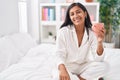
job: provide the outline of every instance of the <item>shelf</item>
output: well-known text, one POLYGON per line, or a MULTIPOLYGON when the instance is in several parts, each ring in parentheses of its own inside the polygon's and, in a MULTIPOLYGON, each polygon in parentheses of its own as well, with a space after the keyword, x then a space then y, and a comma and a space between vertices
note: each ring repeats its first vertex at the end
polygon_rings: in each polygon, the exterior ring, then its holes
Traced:
POLYGON ((45 39, 44 40, 43 38, 42 43, 55 43, 55 39, 51 39, 47 38, 45 39))
POLYGON ((56 25, 58 23, 55 21, 41 21, 41 25, 56 25))

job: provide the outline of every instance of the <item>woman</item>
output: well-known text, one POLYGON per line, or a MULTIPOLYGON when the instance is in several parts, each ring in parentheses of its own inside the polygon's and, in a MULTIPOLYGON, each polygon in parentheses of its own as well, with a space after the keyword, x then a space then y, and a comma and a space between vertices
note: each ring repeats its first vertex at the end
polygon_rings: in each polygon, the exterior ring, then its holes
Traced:
POLYGON ((80 3, 72 3, 68 8, 67 13, 66 11, 66 16, 65 21, 61 27, 59 31, 57 36, 56 47, 56 55, 57 61, 56 59, 57 65, 57 69, 58 67, 59 75, 56 77, 59 77, 59 80, 75 80, 75 76, 77 77, 76 80, 92 80, 100 78, 104 76, 106 72, 108 67, 106 62, 104 62, 104 52, 103 43, 102 43, 104 38, 105 30, 103 27, 101 30, 98 30, 97 35, 94 34, 91 28, 92 25, 90 19, 87 9, 80 3), (92 53, 93 57, 92 59, 88 58, 90 57, 90 52, 92 53), (73 77, 74 74, 74 79, 73 77))

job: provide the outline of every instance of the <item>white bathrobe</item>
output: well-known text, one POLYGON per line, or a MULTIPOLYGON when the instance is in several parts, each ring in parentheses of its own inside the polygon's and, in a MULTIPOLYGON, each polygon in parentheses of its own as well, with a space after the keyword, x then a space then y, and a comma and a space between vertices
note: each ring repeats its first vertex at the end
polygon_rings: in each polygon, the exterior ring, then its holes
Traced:
MULTIPOLYGON (((57 48, 56 51, 56 56, 57 68, 59 64, 64 64, 66 67, 70 75, 71 79, 71 80, 73 79, 75 80, 75 78, 73 78, 73 75, 79 75, 84 78, 88 80, 92 80, 96 78, 98 78, 104 76, 104 74, 105 74, 108 67, 106 62, 104 62, 104 53, 105 55, 104 51, 103 54, 99 56, 99 54, 98 56, 96 52, 97 46, 97 39, 95 35, 94 34, 90 28, 89 31, 89 35, 88 37, 87 32, 85 28, 83 39, 81 44, 79 48, 78 43, 78 41, 76 33, 74 26, 66 26, 68 27, 64 27, 60 29, 57 36, 56 47, 57 48)), ((56 77, 60 78, 59 77, 59 72, 58 70, 58 75, 56 77)), ((79 80, 77 77, 76 80, 79 80)))

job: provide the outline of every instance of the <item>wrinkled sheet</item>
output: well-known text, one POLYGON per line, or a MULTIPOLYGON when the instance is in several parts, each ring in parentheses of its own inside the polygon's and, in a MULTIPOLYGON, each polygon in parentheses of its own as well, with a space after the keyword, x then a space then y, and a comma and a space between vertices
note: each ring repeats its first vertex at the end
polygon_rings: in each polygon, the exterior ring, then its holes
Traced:
MULTIPOLYGON (((52 71, 55 67, 54 61, 55 63, 54 57, 55 49, 55 45, 51 44, 42 44, 40 45, 29 50, 29 51, 18 63, 11 66, 7 69, 5 70, 1 73, 0 74, 0 80, 53 80, 52 71)), ((105 58, 105 62, 106 60, 109 64, 110 62, 110 70, 106 75, 104 78, 106 79, 104 80, 120 80, 120 68, 119 70, 120 64, 120 49, 115 49, 105 48, 105 54, 106 52, 105 58)))
POLYGON ((120 80, 120 49, 110 48, 105 48, 105 54, 106 52, 105 58, 105 62, 106 60, 109 64, 109 71, 104 78, 106 80, 120 80))
POLYGON ((29 50, 29 51, 18 63, 11 66, 7 69, 5 70, 1 73, 0 74, 0 80, 51 80, 52 78, 52 74, 53 64, 54 62, 53 55, 55 52, 55 45, 51 44, 42 44, 38 46, 29 50))

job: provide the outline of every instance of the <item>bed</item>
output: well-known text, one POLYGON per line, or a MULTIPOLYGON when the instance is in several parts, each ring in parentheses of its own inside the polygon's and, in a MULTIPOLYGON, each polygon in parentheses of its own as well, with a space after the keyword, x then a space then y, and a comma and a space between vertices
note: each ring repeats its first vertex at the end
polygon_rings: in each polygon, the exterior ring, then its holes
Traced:
MULTIPOLYGON (((0 80, 54 80, 52 75, 53 73, 52 69, 54 68, 54 61, 53 57, 55 52, 55 44, 46 43, 38 44, 35 41, 29 34, 25 33, 15 33, 17 34, 8 35, 1 38, 0 39, 0 80)), ((110 48, 105 48, 105 54, 106 52, 105 59, 106 61, 110 63, 110 70, 104 77, 105 80, 120 80, 120 68, 119 70, 120 64, 120 49, 110 48)))

